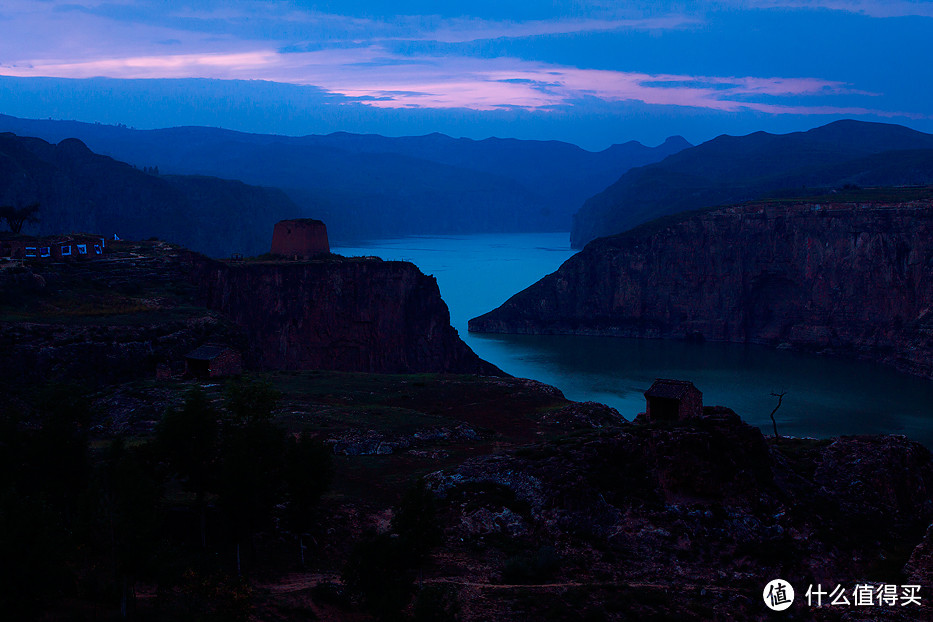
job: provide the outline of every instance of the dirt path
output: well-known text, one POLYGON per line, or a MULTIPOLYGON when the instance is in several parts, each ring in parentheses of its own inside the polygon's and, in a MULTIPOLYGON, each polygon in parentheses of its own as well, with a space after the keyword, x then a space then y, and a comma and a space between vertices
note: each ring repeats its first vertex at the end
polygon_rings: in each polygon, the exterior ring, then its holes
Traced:
MULTIPOLYGON (((596 588, 601 587, 616 588, 620 587, 642 589, 675 590, 679 591, 704 589, 711 592, 728 593, 737 593, 742 591, 736 588, 703 585, 681 584, 664 584, 615 581, 575 582, 571 581, 565 582, 534 584, 503 584, 463 580, 455 577, 436 577, 423 579, 424 584, 448 584, 474 588, 494 590, 512 589, 541 590, 580 587, 596 588)), ((258 585, 257 587, 268 590, 272 593, 287 593, 309 589, 321 582, 341 583, 340 575, 333 573, 318 573, 302 574, 296 573, 284 576, 280 581, 273 584, 258 585)))

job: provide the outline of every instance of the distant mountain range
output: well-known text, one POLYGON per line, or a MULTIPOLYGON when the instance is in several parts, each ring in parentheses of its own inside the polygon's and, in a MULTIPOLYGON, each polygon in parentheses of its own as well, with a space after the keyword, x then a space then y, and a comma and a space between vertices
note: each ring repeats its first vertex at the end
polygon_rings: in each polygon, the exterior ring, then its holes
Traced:
POLYGON ((489 138, 485 140, 457 139, 441 134, 400 138, 342 133, 296 137, 250 134, 208 127, 190 127, 149 130, 66 121, 30 120, 0 115, 0 129, 56 142, 77 137, 95 151, 141 167, 157 167, 161 173, 209 175, 283 189, 301 208, 301 215, 325 220, 332 240, 412 234, 569 230, 572 216, 588 197, 602 190, 630 168, 656 162, 691 145, 681 137, 673 137, 653 149, 633 141, 593 153, 564 142, 489 138))
POLYGON ((147 173, 125 163, 94 153, 80 140, 70 138, 54 144, 35 138, 0 132, 0 205, 16 205, 40 202, 39 223, 23 231, 44 234, 80 231, 136 239, 157 237, 178 243, 212 256, 228 256, 235 252, 252 255, 268 252, 274 222, 299 213, 299 208, 279 190, 250 186, 240 182, 201 176, 161 176, 147 173))
MULTIPOLYGON (((403 235, 566 230, 572 224, 571 244, 577 248, 598 237, 616 234, 656 218, 685 211, 777 196, 802 196, 848 185, 871 186, 933 184, 933 136, 892 124, 840 121, 808 131, 781 135, 759 132, 742 137, 722 136, 694 147, 677 136, 652 149, 633 141, 595 153, 563 142, 507 139, 456 139, 440 134, 401 138, 343 133, 297 137, 251 134, 204 126, 148 130, 66 121, 30 120, 0 115, 0 130, 67 144, 70 137, 80 139, 92 150, 149 170, 157 167, 161 175, 148 175, 129 166, 123 169, 186 197, 177 201, 164 193, 150 195, 180 215, 153 223, 148 212, 124 208, 139 202, 130 191, 112 214, 126 231, 159 230, 157 234, 215 255, 264 252, 266 234, 275 217, 314 217, 326 221, 331 239, 346 240, 403 235), (179 179, 177 175, 211 176, 281 189, 283 193, 210 179, 179 179)), ((98 168, 84 168, 80 188, 91 184, 98 168)), ((100 179, 98 189, 111 189, 100 179)))
POLYGON ((574 217, 571 239, 572 246, 580 248, 593 239, 622 232, 658 217, 695 209, 747 201, 772 196, 802 195, 848 185, 871 186, 922 185, 933 183, 933 136, 895 125, 847 120, 836 122, 804 132, 776 135, 760 132, 740 137, 722 136, 670 156, 663 161, 630 170, 604 191, 589 199, 574 217))

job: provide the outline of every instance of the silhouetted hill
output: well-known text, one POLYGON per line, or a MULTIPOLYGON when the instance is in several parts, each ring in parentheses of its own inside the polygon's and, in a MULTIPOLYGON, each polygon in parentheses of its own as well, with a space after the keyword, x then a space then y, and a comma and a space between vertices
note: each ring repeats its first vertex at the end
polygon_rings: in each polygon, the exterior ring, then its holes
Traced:
POLYGON ((250 186, 240 182, 207 177, 162 176, 149 174, 122 162, 94 153, 81 140, 70 138, 53 145, 40 139, 5 133, 0 135, 0 204, 24 204, 36 201, 40 203, 40 222, 31 229, 39 234, 84 231, 135 239, 158 237, 185 245, 213 256, 229 256, 233 251, 251 255, 267 252, 273 224, 280 219, 295 215, 299 210, 280 190, 250 186))
POLYGON ((604 191, 592 197, 574 217, 571 241, 573 246, 580 247, 595 238, 618 233, 661 216, 704 207, 747 201, 775 194, 800 194, 804 189, 840 187, 847 184, 870 185, 917 185, 933 183, 933 136, 895 125, 845 120, 804 132, 776 135, 760 132, 741 137, 723 136, 670 156, 661 162, 630 170, 604 191))
POLYGON ((158 166, 162 173, 209 175, 282 188, 303 210, 303 215, 324 219, 333 238, 340 239, 423 233, 568 230, 572 215, 585 200, 633 167, 655 162, 690 145, 678 136, 652 149, 634 141, 593 153, 564 142, 489 138, 485 140, 457 139, 440 134, 400 138, 344 133, 298 137, 250 134, 206 127, 188 127, 148 130, 64 121, 28 120, 0 115, 0 129, 34 135, 53 141, 77 136, 94 150, 139 166, 158 166))

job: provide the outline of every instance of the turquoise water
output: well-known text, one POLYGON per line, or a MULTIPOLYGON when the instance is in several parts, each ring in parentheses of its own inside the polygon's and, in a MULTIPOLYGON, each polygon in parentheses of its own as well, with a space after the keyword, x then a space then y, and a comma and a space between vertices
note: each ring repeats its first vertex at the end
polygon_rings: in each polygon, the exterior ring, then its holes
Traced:
POLYGON ((371 255, 414 262, 425 274, 433 274, 450 309, 452 324, 476 353, 512 375, 531 378, 559 387, 569 399, 601 401, 616 408, 629 420, 644 409, 643 393, 656 377, 690 379, 704 394, 704 404, 729 406, 749 422, 771 433, 769 414, 777 403, 771 392, 787 392, 776 418, 782 435, 822 437, 866 433, 904 434, 933 448, 933 382, 908 376, 875 364, 777 350, 755 345, 566 336, 486 335, 467 333, 467 320, 499 306, 507 298, 554 270, 572 254, 566 233, 539 234, 493 234, 376 240, 352 247, 334 247, 334 252, 346 255, 371 255))

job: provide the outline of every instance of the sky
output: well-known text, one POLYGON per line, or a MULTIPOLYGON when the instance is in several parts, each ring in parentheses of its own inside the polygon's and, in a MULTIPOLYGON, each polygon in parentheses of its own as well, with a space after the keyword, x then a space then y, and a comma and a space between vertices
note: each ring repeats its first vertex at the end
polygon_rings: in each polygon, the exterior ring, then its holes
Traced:
POLYGON ((489 136, 565 140, 593 150, 634 139, 652 146, 677 133, 696 143, 724 133, 739 135, 759 130, 782 132, 809 129, 844 117, 894 123, 933 133, 933 0, 721 0, 670 2, 587 0, 376 1, 226 0, 1 0, 0 11, 0 113, 23 117, 69 119, 151 128, 184 125, 211 125, 246 131, 297 135, 337 131, 368 132, 394 136, 436 132, 481 139, 489 136))

